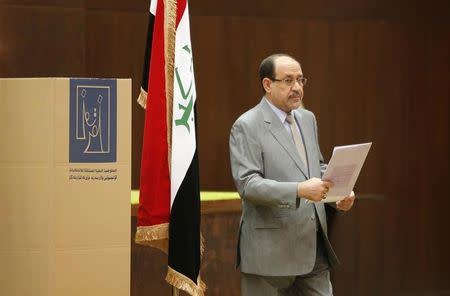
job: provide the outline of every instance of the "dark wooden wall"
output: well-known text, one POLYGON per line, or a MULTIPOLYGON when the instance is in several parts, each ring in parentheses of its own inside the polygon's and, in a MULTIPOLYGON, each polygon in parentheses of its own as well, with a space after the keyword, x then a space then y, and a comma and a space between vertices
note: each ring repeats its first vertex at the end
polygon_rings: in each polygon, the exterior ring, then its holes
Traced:
MULTIPOLYGON (((207 285, 207 295, 224 296, 240 295, 240 273, 235 268, 236 235, 239 224, 241 206, 239 200, 225 201, 202 202, 202 234, 206 242, 205 249, 202 259, 201 275, 202 279, 207 285)), ((150 295, 165 296, 172 296, 171 289, 164 280, 167 270, 167 256, 158 250, 135 244, 134 241, 134 234, 136 230, 136 216, 132 214, 131 263, 132 267, 131 272, 131 296, 146 296, 150 295)), ((187 294, 181 292, 181 296, 186 296, 187 294)))
MULTIPOLYGON (((190 4, 192 40, 198 97, 201 181, 203 190, 233 190, 228 158, 228 137, 230 126, 239 115, 259 101, 260 91, 257 75, 257 68, 261 59, 272 52, 287 52, 299 58, 305 74, 309 79, 305 92, 305 105, 318 117, 320 141, 323 153, 328 159, 334 145, 373 141, 373 146, 355 190, 367 199, 359 201, 352 212, 344 216, 334 217, 331 236, 343 263, 333 274, 336 295, 450 295, 450 234, 450 196, 448 192, 449 166, 448 152, 450 79, 450 2, 446 0, 412 1, 365 0, 325 1, 321 0, 251 1, 223 1, 191 0, 190 4)), ((106 77, 131 77, 133 81, 133 98, 137 97, 140 82, 147 18, 147 2, 142 0, 123 1, 117 0, 0 0, 0 77, 67 76, 106 77)), ((138 187, 139 166, 144 112, 134 103, 133 112, 133 189, 138 187)), ((233 244, 235 229, 223 228, 223 238, 212 236, 211 251, 224 256, 233 256, 224 250, 233 244)), ((221 275, 219 267, 206 276, 211 287, 228 287, 225 281, 231 272, 228 265, 221 275)), ((219 231, 220 226, 203 225, 205 231, 219 231)), ((210 288, 210 295, 236 295, 222 292, 210 288)), ((236 215, 231 217, 228 225, 235 223, 236 215)), ((232 258, 225 258, 223 262, 233 262, 232 258)), ((216 218, 210 223, 223 223, 216 218)))

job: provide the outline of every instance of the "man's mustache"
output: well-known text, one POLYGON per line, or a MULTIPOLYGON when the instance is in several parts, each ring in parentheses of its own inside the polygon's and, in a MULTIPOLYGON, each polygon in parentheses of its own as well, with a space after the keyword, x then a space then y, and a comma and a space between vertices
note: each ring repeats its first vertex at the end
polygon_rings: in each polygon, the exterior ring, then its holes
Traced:
POLYGON ((303 94, 303 92, 297 91, 293 91, 291 95, 289 96, 292 97, 299 97, 301 98, 303 94))

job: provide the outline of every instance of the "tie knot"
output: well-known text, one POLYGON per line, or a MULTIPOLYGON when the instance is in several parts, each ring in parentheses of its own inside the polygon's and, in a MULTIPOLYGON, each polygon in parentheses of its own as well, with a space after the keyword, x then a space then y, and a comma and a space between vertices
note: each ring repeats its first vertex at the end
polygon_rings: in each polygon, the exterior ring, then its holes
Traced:
POLYGON ((290 124, 292 124, 294 122, 294 118, 292 114, 290 113, 288 113, 286 117, 286 121, 290 124))

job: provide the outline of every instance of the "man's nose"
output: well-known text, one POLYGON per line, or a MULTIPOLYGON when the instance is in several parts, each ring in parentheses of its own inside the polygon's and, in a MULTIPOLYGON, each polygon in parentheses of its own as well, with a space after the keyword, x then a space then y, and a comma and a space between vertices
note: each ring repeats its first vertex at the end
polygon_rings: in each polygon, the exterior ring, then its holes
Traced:
POLYGON ((303 88, 303 84, 300 82, 296 80, 294 80, 294 84, 292 85, 292 89, 295 90, 302 90, 303 88))

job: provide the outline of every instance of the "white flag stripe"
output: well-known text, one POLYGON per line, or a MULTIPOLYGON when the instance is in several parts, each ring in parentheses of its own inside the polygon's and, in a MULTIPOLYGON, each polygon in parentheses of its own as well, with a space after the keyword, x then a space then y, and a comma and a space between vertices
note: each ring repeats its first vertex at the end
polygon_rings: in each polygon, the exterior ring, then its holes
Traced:
POLYGON ((155 16, 156 16, 157 4, 158 0, 152 0, 150 1, 149 12, 155 16))
POLYGON ((196 138, 194 106, 196 98, 196 93, 193 64, 190 34, 189 15, 187 5, 176 31, 175 52, 174 94, 173 105, 172 140, 171 175, 171 207, 179 189, 193 158, 196 148, 196 138))

